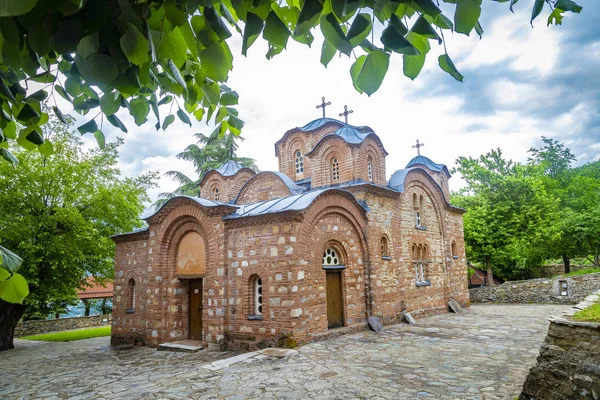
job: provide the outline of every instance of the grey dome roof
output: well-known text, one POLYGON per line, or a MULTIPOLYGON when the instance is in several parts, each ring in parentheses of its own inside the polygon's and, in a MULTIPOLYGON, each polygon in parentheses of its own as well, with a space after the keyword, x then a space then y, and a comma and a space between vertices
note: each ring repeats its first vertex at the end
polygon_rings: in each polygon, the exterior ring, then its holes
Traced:
POLYGON ((232 176, 236 174, 240 169, 245 168, 244 166, 232 160, 229 161, 223 164, 218 168, 215 171, 219 172, 222 176, 232 176))
POLYGON ((345 125, 344 123, 336 119, 330 118, 320 118, 312 121, 302 127, 298 127, 297 129, 298 129, 305 132, 315 130, 328 123, 336 123, 341 125, 345 125))
POLYGON ((449 176, 451 176, 447 167, 443 164, 439 164, 435 163, 427 157, 419 155, 410 160, 406 167, 408 168, 419 165, 423 165, 433 171, 440 172, 445 172, 449 176))

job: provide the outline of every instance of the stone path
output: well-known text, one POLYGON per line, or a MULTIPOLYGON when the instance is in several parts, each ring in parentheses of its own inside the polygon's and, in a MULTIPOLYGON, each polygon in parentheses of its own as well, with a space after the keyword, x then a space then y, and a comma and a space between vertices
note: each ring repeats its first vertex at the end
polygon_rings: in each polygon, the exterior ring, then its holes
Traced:
POLYGON ((73 399, 363 399, 419 399, 432 398, 455 399, 514 399, 519 393, 528 370, 534 363, 547 329, 547 317, 564 313, 569 306, 527 305, 475 305, 461 314, 444 314, 418 320, 416 325, 398 325, 386 327, 381 334, 365 331, 307 345, 281 358, 259 353, 217 353, 204 350, 197 353, 158 352, 149 348, 111 349, 106 337, 66 343, 16 341, 16 349, 0 354, 0 399, 68 398, 73 399))

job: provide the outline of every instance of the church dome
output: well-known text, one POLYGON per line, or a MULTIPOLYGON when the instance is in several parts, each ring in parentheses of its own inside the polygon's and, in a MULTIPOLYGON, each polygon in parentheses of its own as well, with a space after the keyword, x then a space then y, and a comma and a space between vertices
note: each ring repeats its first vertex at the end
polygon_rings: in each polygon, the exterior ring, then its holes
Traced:
POLYGON ((417 166, 424 166, 432 171, 437 172, 444 172, 450 177, 451 175, 447 167, 443 164, 439 164, 435 163, 427 157, 420 155, 418 155, 408 162, 405 168, 409 168, 417 166))
POLYGON ((232 176, 236 174, 240 169, 245 168, 244 166, 232 160, 229 161, 223 164, 218 168, 215 171, 219 172, 222 176, 232 176))

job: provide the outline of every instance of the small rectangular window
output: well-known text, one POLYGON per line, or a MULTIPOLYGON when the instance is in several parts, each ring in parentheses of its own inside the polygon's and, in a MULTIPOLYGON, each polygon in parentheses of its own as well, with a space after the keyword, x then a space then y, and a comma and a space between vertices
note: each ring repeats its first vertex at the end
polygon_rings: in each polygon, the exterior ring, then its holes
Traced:
POLYGON ((561 280, 560 282, 559 280, 559 285, 560 295, 563 296, 568 296, 568 285, 567 281, 561 280))

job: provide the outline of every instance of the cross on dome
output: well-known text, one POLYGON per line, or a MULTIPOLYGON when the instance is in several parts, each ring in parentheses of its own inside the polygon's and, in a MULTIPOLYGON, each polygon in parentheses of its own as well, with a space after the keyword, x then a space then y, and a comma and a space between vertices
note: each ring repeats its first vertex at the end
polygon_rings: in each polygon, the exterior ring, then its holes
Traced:
POLYGON ((325 110, 326 106, 331 105, 331 102, 325 102, 325 97, 322 97, 322 102, 321 104, 316 106, 317 109, 322 108, 323 116, 324 119, 326 117, 325 112, 325 110))
POLYGON ((354 110, 348 110, 347 105, 344 105, 344 112, 340 113, 339 115, 340 117, 343 116, 345 117, 345 122, 347 125, 348 121, 348 115, 354 112, 352 111, 354 110))
POLYGON ((418 153, 419 156, 420 154, 420 148, 426 145, 423 143, 419 143, 419 142, 418 138, 416 141, 416 145, 413 145, 412 148, 416 148, 418 153))

